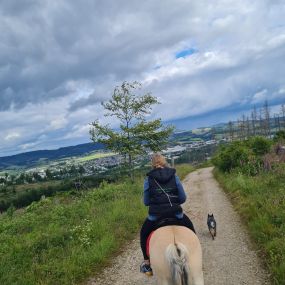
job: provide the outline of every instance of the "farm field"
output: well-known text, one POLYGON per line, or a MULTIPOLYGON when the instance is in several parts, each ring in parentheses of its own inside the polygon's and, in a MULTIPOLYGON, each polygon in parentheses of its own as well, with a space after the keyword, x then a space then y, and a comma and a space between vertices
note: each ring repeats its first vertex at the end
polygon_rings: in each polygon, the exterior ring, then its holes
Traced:
POLYGON ((107 157, 115 155, 115 153, 111 152, 94 152, 96 153, 87 154, 89 155, 82 157, 73 159, 76 161, 74 162, 84 162, 100 158, 107 157))

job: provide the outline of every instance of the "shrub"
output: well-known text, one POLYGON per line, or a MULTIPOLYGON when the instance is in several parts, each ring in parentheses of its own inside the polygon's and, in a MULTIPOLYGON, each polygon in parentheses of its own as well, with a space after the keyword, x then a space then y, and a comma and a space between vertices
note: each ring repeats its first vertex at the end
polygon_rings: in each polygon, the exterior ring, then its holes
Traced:
POLYGON ((10 206, 7 211, 7 216, 11 218, 12 218, 14 213, 16 209, 13 204, 11 205, 10 206))
POLYGON ((262 137, 258 137, 258 136, 249 140, 249 145, 255 155, 263 155, 269 152, 271 147, 271 142, 267 139, 262 137))
POLYGON ((235 142, 231 144, 220 149, 220 150, 217 155, 213 158, 213 161, 214 165, 224 172, 229 172, 233 169, 239 167, 241 167, 249 162, 249 158, 251 154, 251 151, 240 143, 241 142, 235 142))
POLYGON ((218 167, 221 171, 225 172, 229 172, 235 169, 244 174, 252 176, 256 175, 263 170, 264 161, 264 157, 270 152, 271 146, 271 141, 265 138, 261 137, 255 137, 248 140, 240 142, 235 141, 228 145, 221 148, 217 153, 213 160, 214 165, 218 167))
POLYGON ((276 132, 276 133, 274 137, 274 141, 276 142, 280 141, 285 140, 285 130, 283 130, 276 132))
POLYGON ((257 157, 253 156, 255 155, 250 155, 247 161, 242 162, 240 166, 236 168, 238 169, 238 171, 242 173, 250 176, 254 176, 258 174, 262 169, 263 171, 263 165, 264 163, 261 158, 257 157))

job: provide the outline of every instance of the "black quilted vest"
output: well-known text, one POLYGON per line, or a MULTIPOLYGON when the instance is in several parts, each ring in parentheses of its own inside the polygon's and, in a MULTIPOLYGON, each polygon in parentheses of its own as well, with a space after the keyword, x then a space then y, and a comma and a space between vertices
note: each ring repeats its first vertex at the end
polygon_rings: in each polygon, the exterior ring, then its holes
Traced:
POLYGON ((176 170, 175 169, 164 167, 166 168, 156 168, 151 171, 147 173, 149 184, 150 199, 149 214, 159 216, 173 216, 177 213, 182 212, 182 208, 180 207, 180 203, 178 197, 178 191, 175 178, 175 174, 176 170))

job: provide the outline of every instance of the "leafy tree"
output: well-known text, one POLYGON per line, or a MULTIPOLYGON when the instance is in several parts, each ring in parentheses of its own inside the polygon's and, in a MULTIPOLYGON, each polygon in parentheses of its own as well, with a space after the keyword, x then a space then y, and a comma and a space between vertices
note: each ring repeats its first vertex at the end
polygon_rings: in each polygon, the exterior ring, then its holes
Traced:
POLYGON ((14 184, 16 179, 16 176, 15 175, 11 175, 10 178, 11 180, 9 184, 14 184))
POLYGON ((50 169, 47 168, 45 171, 46 177, 48 180, 53 178, 53 176, 50 170, 50 169))
POLYGON ((75 165, 72 165, 70 169, 70 173, 73 174, 78 174, 78 171, 75 165))
POLYGON ((33 175, 31 174, 26 174, 25 178, 28 183, 32 183, 33 181, 33 175))
POLYGON ((81 165, 80 164, 78 171, 80 175, 84 174, 86 172, 85 168, 81 165))
POLYGON ((283 130, 276 132, 275 136, 274 137, 274 141, 278 141, 285 140, 285 131, 283 130))
POLYGON ((25 173, 21 173, 16 179, 16 183, 19 184, 23 184, 25 181, 25 173))
POLYGON ((37 181, 41 181, 42 179, 42 178, 39 174, 38 172, 33 172, 32 175, 36 182, 37 181))
MULTIPOLYGON (((101 125, 98 120, 91 123, 90 135, 93 141, 102 143, 109 149, 117 153, 124 155, 129 169, 133 171, 133 160, 136 156, 144 154, 148 151, 160 151, 166 146, 169 136, 173 131, 173 127, 162 125, 161 119, 157 119, 150 121, 146 121, 146 116, 152 112, 152 105, 159 104, 158 99, 149 93, 142 95, 137 94, 137 91, 141 89, 141 84, 137 82, 130 83, 125 81, 122 85, 115 88, 111 99, 106 102, 102 102, 102 105, 106 111, 105 116, 114 117, 121 123, 118 130, 111 129, 109 125, 101 125)), ((133 172, 129 171, 132 178, 133 178, 133 172)))

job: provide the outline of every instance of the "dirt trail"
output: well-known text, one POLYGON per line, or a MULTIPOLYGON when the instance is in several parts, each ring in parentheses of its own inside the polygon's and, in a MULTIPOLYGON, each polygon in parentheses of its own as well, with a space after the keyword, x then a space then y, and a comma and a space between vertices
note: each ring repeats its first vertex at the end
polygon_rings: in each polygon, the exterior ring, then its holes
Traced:
MULTIPOLYGON (((252 248, 250 241, 245 230, 241 224, 239 217, 216 181, 213 177, 212 172, 212 168, 204 168, 189 174, 183 181, 184 188, 187 194, 187 201, 183 206, 184 210, 193 222, 203 249, 203 266, 205 285, 242 285, 246 284, 251 285, 265 285, 270 284, 268 280, 268 275, 261 266, 256 253, 252 248), (213 242, 206 226, 207 214, 213 212, 217 223, 217 238, 213 242)), ((155 284, 155 277, 149 278, 138 272, 142 258, 138 238, 129 243, 127 250, 121 255, 114 259, 113 263, 110 267, 105 269, 102 275, 97 279, 92 278, 86 283, 89 285, 142 285, 146 284, 151 285, 155 284)))

